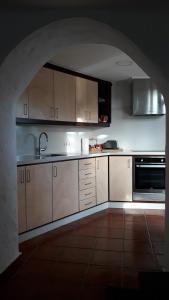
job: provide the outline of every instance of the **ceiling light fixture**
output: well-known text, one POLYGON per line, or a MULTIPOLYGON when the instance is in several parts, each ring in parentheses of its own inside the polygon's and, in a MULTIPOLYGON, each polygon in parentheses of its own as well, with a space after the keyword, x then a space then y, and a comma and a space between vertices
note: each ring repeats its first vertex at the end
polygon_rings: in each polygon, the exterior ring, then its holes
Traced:
POLYGON ((121 66, 130 66, 134 63, 130 60, 120 60, 122 61, 118 61, 117 60, 116 65, 121 66))

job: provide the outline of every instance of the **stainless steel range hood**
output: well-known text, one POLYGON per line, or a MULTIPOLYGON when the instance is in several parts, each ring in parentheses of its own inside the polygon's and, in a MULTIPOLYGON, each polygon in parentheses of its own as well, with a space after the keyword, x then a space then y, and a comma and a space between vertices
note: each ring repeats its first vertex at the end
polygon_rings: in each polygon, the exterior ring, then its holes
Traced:
POLYGON ((132 98, 133 102, 132 113, 133 115, 142 116, 153 116, 162 115, 166 114, 166 110, 163 96, 159 91, 155 85, 151 80, 152 79, 133 79, 132 86, 132 98))

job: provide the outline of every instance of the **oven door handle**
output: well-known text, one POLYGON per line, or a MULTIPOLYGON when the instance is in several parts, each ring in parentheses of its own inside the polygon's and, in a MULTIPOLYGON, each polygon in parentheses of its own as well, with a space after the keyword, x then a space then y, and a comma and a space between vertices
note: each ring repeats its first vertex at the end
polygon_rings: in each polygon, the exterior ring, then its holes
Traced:
POLYGON ((167 166, 163 165, 150 165, 146 164, 148 165, 136 165, 136 168, 164 168, 167 166))

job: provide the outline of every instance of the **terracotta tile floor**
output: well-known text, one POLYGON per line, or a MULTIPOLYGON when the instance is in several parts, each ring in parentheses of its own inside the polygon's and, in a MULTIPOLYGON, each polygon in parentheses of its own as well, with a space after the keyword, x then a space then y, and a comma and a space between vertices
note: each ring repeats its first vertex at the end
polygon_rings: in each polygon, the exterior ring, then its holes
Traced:
POLYGON ((107 292, 110 287, 122 288, 138 288, 139 284, 138 276, 139 272, 151 272, 162 271, 164 247, 164 211, 156 210, 136 210, 108 209, 96 214, 57 229, 21 244, 20 249, 22 253, 21 257, 9 268, 1 279, 1 299, 63 299, 109 299, 107 292))

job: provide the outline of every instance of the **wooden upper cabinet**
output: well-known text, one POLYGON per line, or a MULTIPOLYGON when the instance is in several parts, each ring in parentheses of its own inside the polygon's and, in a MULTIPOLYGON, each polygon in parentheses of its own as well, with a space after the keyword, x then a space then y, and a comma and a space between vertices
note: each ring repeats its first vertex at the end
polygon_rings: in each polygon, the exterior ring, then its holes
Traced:
POLYGON ((62 121, 75 122, 76 120, 76 102, 75 104, 76 98, 76 77, 62 72, 56 71, 54 71, 54 93, 55 113, 55 120, 62 121))
POLYGON ((56 220, 67 216, 75 213, 79 211, 78 196, 78 163, 77 159, 72 161, 58 162, 53 164, 53 220, 56 220))
POLYGON ((36 75, 29 85, 28 87, 18 100, 16 111, 16 117, 21 118, 25 118, 41 120, 72 122, 98 123, 98 82, 96 81, 87 79, 59 71, 50 69, 43 67, 36 75))
POLYGON ((25 176, 25 167, 21 167, 17 168, 17 191, 18 209, 18 232, 21 233, 26 231, 27 230, 26 221, 26 193, 25 176))
POLYGON ((45 68, 42 68, 37 74, 30 84, 29 87, 29 119, 33 119, 54 120, 54 111, 53 90, 53 71, 49 69, 45 68))
POLYGON ((97 204, 100 204, 108 201, 108 157, 97 157, 96 160, 96 184, 97 200, 97 204))
POLYGON ((39 226, 43 225, 52 221, 52 164, 43 164, 27 166, 26 169, 26 203, 27 223, 27 230, 29 230, 39 226))
POLYGON ((130 156, 112 156, 110 157, 109 158, 109 189, 110 201, 132 201, 132 157, 130 156))
POLYGON ((21 95, 18 99, 16 105, 16 117, 21 118, 28 118, 28 114, 29 116, 28 111, 28 89, 26 89, 21 95))
POLYGON ((76 121, 78 122, 97 123, 98 123, 98 84, 97 82, 78 77, 76 77, 76 121))

